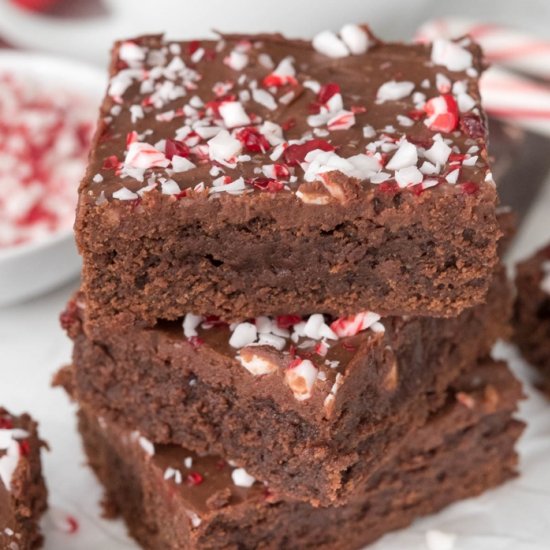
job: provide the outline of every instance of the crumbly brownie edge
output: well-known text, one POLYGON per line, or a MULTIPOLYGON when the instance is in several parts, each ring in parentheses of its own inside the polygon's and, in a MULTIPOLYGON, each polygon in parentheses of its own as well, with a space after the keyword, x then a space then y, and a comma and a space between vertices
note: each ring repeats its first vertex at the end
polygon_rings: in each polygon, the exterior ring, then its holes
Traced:
POLYGON ((517 293, 514 314, 514 340, 518 345, 523 355, 531 364, 537 368, 543 379, 543 384, 546 389, 550 389, 550 291, 543 290, 542 285, 544 277, 543 264, 550 261, 550 245, 538 251, 535 255, 517 265, 516 283, 517 293))
MULTIPOLYGON (((415 205, 410 197, 395 196, 365 199, 341 212, 324 213, 320 232, 317 213, 292 204, 278 206, 296 223, 277 221, 267 205, 255 212, 253 205, 247 206, 247 220, 225 220, 223 212, 205 212, 201 218, 190 219, 190 212, 161 198, 150 197, 147 209, 137 217, 127 205, 110 205, 108 210, 96 207, 87 213, 86 223, 80 230, 86 257, 83 275, 83 290, 88 300, 90 320, 115 317, 117 323, 154 325, 159 319, 175 319, 190 311, 196 314, 217 315, 228 320, 289 313, 308 314, 318 311, 340 316, 367 309, 385 316, 408 314, 450 317, 484 300, 496 259, 496 248, 499 231, 494 212, 494 197, 475 198, 469 195, 438 196, 415 205), (385 216, 374 212, 384 201, 391 212, 385 216), (206 223, 204 219, 220 221, 206 223)), ((495 195, 489 188, 479 194, 495 195)))
MULTIPOLYGON (((0 547, 8 549, 14 548, 27 549, 34 549, 42 546, 43 539, 39 523, 41 516, 47 508, 47 489, 42 474, 40 452, 45 445, 40 439, 38 433, 38 425, 29 415, 25 414, 13 418, 15 427, 24 430, 30 434, 24 439, 23 450, 11 479, 11 487, 9 492, 0 480, 0 547)), ((5 409, 0 408, 0 417, 9 414, 5 409)))
POLYGON ((371 378, 369 373, 380 370, 382 383, 391 366, 385 350, 369 352, 368 358, 377 368, 363 363, 355 365, 353 377, 338 390, 338 422, 330 422, 319 415, 307 414, 307 404, 271 397, 259 391, 258 383, 241 367, 209 353, 201 358, 200 352, 160 337, 157 330, 110 331, 109 340, 91 341, 73 324, 67 327, 75 340, 74 367, 76 390, 79 399, 98 414, 141 432, 155 443, 184 443, 197 452, 227 455, 284 494, 292 487, 291 496, 325 505, 335 501, 345 501, 356 485, 369 476, 368 456, 374 465, 379 457, 390 453, 408 431, 424 422, 429 412, 440 405, 452 380, 490 350, 496 338, 507 336, 510 298, 504 274, 500 273, 490 293, 490 303, 463 313, 460 319, 420 319, 398 330, 394 349, 399 368, 400 393, 395 394, 375 384, 378 378, 371 378), (207 380, 205 368, 227 373, 233 385, 223 378, 207 380), (420 359, 418 347, 408 345, 409 340, 428 342, 420 359), (412 363, 406 361, 409 351, 415 359, 412 363), (365 388, 361 392, 353 391, 357 387, 365 388))
POLYGON ((116 442, 108 438, 90 415, 80 412, 80 428, 89 462, 105 487, 110 508, 118 509, 126 521, 130 532, 142 545, 150 549, 191 547, 202 550, 229 548, 271 548, 294 547, 338 550, 358 548, 375 540, 389 531, 407 526, 417 517, 433 513, 455 501, 476 495, 513 477, 518 457, 512 447, 522 430, 522 424, 510 419, 510 412, 494 412, 483 415, 468 427, 457 432, 453 415, 441 418, 430 434, 431 443, 427 448, 414 450, 379 474, 362 496, 346 506, 335 508, 314 508, 304 503, 279 501, 271 504, 252 502, 223 508, 197 529, 174 524, 174 516, 182 513, 171 504, 171 515, 163 509, 162 489, 157 486, 159 478, 151 477, 143 463, 133 463, 128 454, 122 456, 116 442), (440 439, 439 445, 431 446, 440 439))

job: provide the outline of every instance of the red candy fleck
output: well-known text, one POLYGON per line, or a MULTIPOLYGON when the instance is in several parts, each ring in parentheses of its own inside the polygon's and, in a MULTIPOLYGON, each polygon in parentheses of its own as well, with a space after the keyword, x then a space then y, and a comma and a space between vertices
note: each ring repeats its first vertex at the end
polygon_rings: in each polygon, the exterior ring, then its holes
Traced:
POLYGON ((263 80, 263 85, 266 87, 281 87, 287 85, 293 86, 297 85, 297 80, 293 76, 285 75, 285 76, 273 73, 267 75, 263 80))
POLYGON ((127 148, 133 143, 138 141, 138 135, 136 131, 132 131, 127 134, 126 143, 126 148, 127 148))
POLYGON ((259 178, 248 179, 247 182, 250 185, 259 190, 274 193, 278 192, 284 189, 284 184, 276 179, 264 177, 257 177, 259 178))
POLYGON ((281 126, 282 130, 286 132, 296 126, 296 119, 292 117, 282 123, 281 126))
POLYGON ((187 484, 191 486, 196 486, 202 484, 204 480, 203 476, 200 473, 196 472, 190 472, 187 476, 187 484))
POLYGON ((432 131, 436 131, 448 133, 451 132, 457 128, 459 119, 458 107, 456 101, 452 95, 448 94, 444 94, 427 101, 424 107, 425 112, 431 120, 429 122, 429 127, 432 131))
POLYGON ((319 113, 322 107, 326 105, 329 100, 336 94, 340 93, 340 86, 335 83, 331 82, 322 86, 316 98, 315 102, 311 103, 310 108, 310 112, 314 114, 319 113))
POLYGON ((200 41, 196 40, 194 40, 190 42, 189 41, 188 50, 189 55, 193 55, 201 46, 201 45, 200 41))
POLYGON ((219 97, 218 99, 209 101, 205 104, 205 108, 212 111, 215 117, 221 118, 219 110, 222 104, 229 102, 236 101, 237 99, 235 95, 230 94, 226 94, 219 97))
POLYGON ((277 326, 282 329, 288 329, 301 322, 303 317, 296 315, 278 315, 276 319, 277 326))
POLYGON ((376 189, 382 192, 393 194, 395 194, 399 192, 399 188, 398 184, 394 182, 390 182, 386 181, 378 185, 376 189))
POLYGON ((107 170, 114 169, 118 169, 120 162, 116 156, 117 155, 111 155, 104 160, 103 165, 103 169, 107 170))
POLYGON ((13 423, 11 418, 5 417, 0 417, 0 429, 13 429, 13 423))
POLYGON ((340 92, 340 87, 337 83, 331 82, 322 86, 317 96, 318 101, 323 104, 327 103, 332 97, 340 92))
POLYGON ((269 150, 270 146, 268 141, 256 128, 250 127, 246 127, 239 131, 236 136, 243 144, 246 150, 253 153, 264 153, 269 150))
POLYGON ((462 162, 466 157, 466 154, 455 153, 451 153, 449 156, 448 161, 450 163, 458 162, 462 162))
POLYGON ((415 121, 418 121, 422 119, 426 116, 426 112, 422 110, 418 109, 414 109, 410 111, 409 111, 406 116, 411 119, 415 121))
POLYGON ((196 349, 197 348, 203 344, 204 344, 204 341, 200 338, 196 336, 192 336, 188 338, 188 340, 192 347, 196 349))
POLYGON ((211 315, 205 317, 204 323, 213 326, 211 327, 227 326, 228 322, 221 320, 219 316, 211 315))
POLYGON ((313 139, 304 143, 291 145, 284 150, 283 155, 285 162, 290 166, 296 166, 305 160, 306 155, 310 152, 317 149, 325 151, 334 151, 335 147, 327 141, 320 139, 313 139))
POLYGON ((304 360, 300 357, 296 357, 296 358, 292 360, 289 364, 287 368, 289 369, 293 369, 298 367, 303 361, 304 360))
POLYGON ((274 164, 273 169, 274 167, 274 172, 277 179, 288 179, 290 176, 290 172, 288 168, 288 167, 283 164, 274 164))
POLYGON ((484 121, 478 116, 473 114, 466 114, 461 116, 460 123, 460 127, 463 132, 469 137, 473 139, 483 139, 486 134, 486 129, 484 121))
POLYGON ((477 183, 468 181, 461 184, 461 188, 464 193, 470 195, 476 194, 478 192, 479 188, 478 184, 477 183))
POLYGON ((29 455, 30 451, 30 446, 28 441, 26 440, 21 440, 23 441, 19 441, 19 446, 20 456, 21 456, 25 457, 29 455))
POLYGON ((77 520, 73 516, 69 515, 68 515, 66 519, 67 523, 67 531, 69 534, 73 534, 77 532, 79 528, 79 524, 77 520))
POLYGON ((190 155, 190 151, 188 147, 183 142, 171 139, 167 139, 165 147, 165 156, 171 161, 175 155, 176 156, 188 158, 190 155))

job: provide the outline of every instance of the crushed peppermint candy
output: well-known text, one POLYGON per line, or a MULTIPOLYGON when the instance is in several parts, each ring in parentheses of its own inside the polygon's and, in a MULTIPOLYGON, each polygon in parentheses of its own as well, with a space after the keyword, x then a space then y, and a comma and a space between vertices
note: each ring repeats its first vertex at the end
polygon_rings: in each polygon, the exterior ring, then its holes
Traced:
POLYGON ((0 73, 0 184, 0 249, 42 239, 60 230, 69 228, 73 225, 78 183, 84 173, 95 120, 95 107, 88 101, 62 89, 52 88, 30 78, 8 73, 0 73))
POLYGON ((231 476, 234 484, 239 487, 250 488, 257 481, 254 477, 248 474, 244 468, 237 468, 232 471, 231 476))
MULTIPOLYGON (((0 479, 7 490, 10 491, 11 487, 12 476, 16 469, 22 452, 22 444, 30 435, 26 430, 10 427, 0 427, 0 450, 5 452, 0 458, 0 479)), ((11 426, 11 423, 7 423, 6 426, 11 426)))
POLYGON ((335 172, 379 190, 411 188, 416 194, 433 187, 448 184, 468 192, 470 180, 479 179, 480 168, 488 173, 484 152, 470 153, 471 141, 485 138, 485 130, 474 71, 474 53, 467 38, 457 42, 438 40, 432 45, 413 45, 413 61, 425 75, 418 83, 407 78, 408 68, 404 60, 390 50, 387 58, 382 55, 384 44, 372 37, 366 26, 344 25, 338 33, 326 30, 313 37, 311 49, 331 59, 330 81, 314 68, 315 53, 304 48, 277 53, 268 39, 224 37, 217 41, 174 43, 159 38, 119 43, 117 69, 110 82, 105 141, 117 132, 116 118, 126 116, 131 125, 124 150, 106 156, 90 178, 97 185, 89 187, 99 205, 112 198, 131 205, 146 193, 160 193, 170 200, 201 198, 223 201, 251 193, 290 193, 311 207, 349 200, 335 172), (354 55, 364 55, 369 83, 358 92, 349 65, 354 55), (316 181, 320 186, 301 186, 316 181))
POLYGON ((440 65, 444 66, 450 71, 465 71, 470 68, 472 68, 473 58, 471 53, 455 42, 440 38, 433 41, 431 56, 432 62, 436 65, 440 65))

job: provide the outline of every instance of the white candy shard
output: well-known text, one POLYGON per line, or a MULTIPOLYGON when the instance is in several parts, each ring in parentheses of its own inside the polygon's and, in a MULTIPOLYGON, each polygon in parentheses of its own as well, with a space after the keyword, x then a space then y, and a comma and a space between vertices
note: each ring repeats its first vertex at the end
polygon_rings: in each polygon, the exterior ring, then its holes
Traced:
POLYGON ((415 86, 413 82, 405 81, 389 81, 380 86, 377 92, 377 100, 381 102, 390 101, 395 101, 409 96, 412 92, 415 86))
POLYGON ((196 337, 198 334, 196 328, 204 321, 204 317, 190 313, 189 313, 184 316, 183 326, 184 336, 187 338, 196 337))
POLYGON ((174 172, 178 173, 185 172, 192 169, 197 166, 187 158, 176 155, 174 155, 172 159, 172 168, 174 172))
POLYGON ((435 165, 444 165, 447 161, 452 151, 452 149, 442 140, 435 140, 433 144, 430 148, 425 151, 424 156, 435 165))
POLYGON ((421 183, 423 180, 423 175, 421 171, 415 166, 408 166, 410 167, 403 168, 395 172, 395 179, 399 187, 403 188, 421 183))
POLYGON ((340 58, 348 56, 350 53, 345 43, 332 31, 325 30, 317 34, 313 39, 312 44, 315 50, 322 54, 332 58, 340 58))
POLYGON ((277 104, 273 96, 267 91, 263 89, 257 88, 252 90, 252 99, 257 103, 261 105, 269 110, 277 110, 277 104))
POLYGON ((243 322, 238 324, 235 328, 230 338, 229 343, 233 348, 239 349, 255 342, 257 337, 257 331, 256 326, 252 324, 247 322, 243 322))
POLYGON ((236 101, 228 101, 222 103, 219 108, 219 112, 223 119, 225 126, 230 129, 249 125, 251 121, 244 108, 240 102, 236 101))
POLYGON ((431 59, 434 64, 444 66, 451 71, 464 71, 472 67, 473 56, 470 52, 454 42, 442 38, 438 38, 433 42, 431 55, 431 59))
POLYGON ((385 167, 387 170, 396 170, 415 165, 418 160, 418 155, 416 146, 404 139, 399 146, 399 147, 385 167))
POLYGON ((242 143, 237 139, 232 137, 226 130, 222 130, 213 138, 208 141, 210 159, 216 161, 228 161, 232 159, 242 151, 242 143))
POLYGON ((139 436, 138 439, 138 443, 143 450, 150 456, 153 456, 155 453, 155 447, 153 443, 149 440, 143 436, 139 436))
POLYGON ((248 474, 244 468, 237 468, 233 470, 231 476, 234 484, 239 487, 249 488, 257 481, 254 477, 248 474))
POLYGON ((367 34, 360 26, 352 24, 345 24, 340 31, 340 35, 343 41, 351 53, 357 55, 365 53, 369 47, 369 38, 367 34))
POLYGON ((138 194, 133 192, 127 188, 123 187, 118 190, 112 193, 113 198, 120 200, 134 200, 140 197, 139 196, 138 194))

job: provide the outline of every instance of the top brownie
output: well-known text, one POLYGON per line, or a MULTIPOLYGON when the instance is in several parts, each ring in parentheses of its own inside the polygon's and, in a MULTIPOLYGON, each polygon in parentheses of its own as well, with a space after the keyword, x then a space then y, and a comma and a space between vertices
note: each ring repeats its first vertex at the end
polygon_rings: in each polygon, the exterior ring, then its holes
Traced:
POLYGON ((91 319, 104 316, 153 325, 157 319, 176 319, 189 312, 232 319, 278 314, 323 312, 339 316, 367 309, 386 315, 451 316, 484 300, 497 255, 496 189, 487 160, 485 118, 480 106, 478 78, 483 67, 479 48, 468 39, 409 45, 380 42, 364 27, 346 25, 338 36, 325 30, 309 42, 272 35, 223 35, 215 41, 169 42, 161 36, 145 36, 115 44, 109 82, 86 175, 81 185, 76 225, 77 240, 84 259, 83 284, 91 319))

